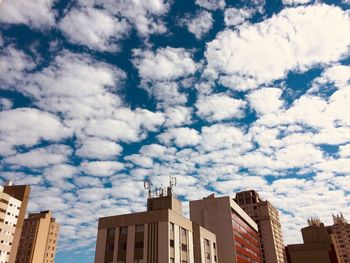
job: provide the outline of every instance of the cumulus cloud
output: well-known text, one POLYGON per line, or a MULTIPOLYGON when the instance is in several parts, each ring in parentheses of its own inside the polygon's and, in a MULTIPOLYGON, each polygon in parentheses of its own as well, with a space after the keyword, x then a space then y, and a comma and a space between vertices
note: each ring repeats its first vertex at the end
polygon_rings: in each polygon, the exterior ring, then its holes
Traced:
POLYGON ((191 52, 188 51, 182 48, 177 48, 167 47, 165 48, 160 48, 155 52, 148 50, 140 51, 142 50, 135 50, 133 63, 137 68, 142 79, 152 81, 169 81, 188 76, 194 73, 198 68, 197 64, 193 61, 191 52))
POLYGON ((194 61, 192 52, 183 48, 177 48, 167 47, 158 49, 154 52, 149 50, 134 50, 134 54, 133 65, 136 67, 141 78, 141 86, 146 89, 149 93, 157 99, 159 107, 166 107, 170 105, 175 105, 184 104, 187 100, 187 95, 182 90, 187 88, 193 84, 191 78, 195 72, 199 69, 199 65, 194 61))
POLYGON ((283 102, 280 97, 281 97, 282 92, 280 89, 276 88, 262 88, 264 89, 257 90, 250 93, 247 97, 248 100, 251 107, 255 110, 258 115, 263 115, 269 113, 274 112, 281 108, 283 106, 283 102))
POLYGON ((307 4, 312 2, 312 0, 282 0, 282 3, 286 5, 294 5, 303 4, 307 4))
POLYGON ((13 103, 10 99, 4 98, 0 98, 0 109, 1 111, 6 110, 8 110, 12 108, 13 104, 13 103))
POLYGON ((0 136, 2 143, 6 144, 10 147, 23 145, 26 146, 31 146, 43 141, 56 141, 67 137, 71 135, 71 130, 61 123, 61 122, 56 116, 46 112, 31 108, 19 108, 0 112, 0 122, 4 124, 0 126, 0 136))
POLYGON ((67 161, 69 156, 72 152, 71 148, 65 145, 52 145, 42 148, 34 149, 30 151, 23 153, 17 153, 16 155, 5 158, 5 163, 17 166, 29 167, 34 168, 41 167, 45 167, 50 165, 63 163, 67 161))
POLYGON ((246 104, 243 100, 234 99, 229 96, 225 94, 215 94, 210 96, 200 97, 195 105, 197 109, 197 115, 204 119, 212 121, 218 121, 233 118, 238 118, 243 117, 244 113, 244 109, 246 104))
POLYGON ((25 24, 36 29, 40 29, 54 26, 55 22, 55 12, 53 6, 56 0, 37 0, 33 1, 19 0, 15 1, 9 0, 2 0, 0 7, 0 22, 4 23, 13 24, 25 24))
POLYGON ((88 8, 84 8, 80 9, 72 9, 62 20, 59 27, 68 38, 70 42, 87 46, 92 49, 96 49, 102 51, 116 51, 118 48, 118 41, 124 38, 128 34, 129 26, 125 19, 119 19, 114 17, 106 11, 100 9, 88 8))
POLYGON ((175 142, 173 143, 179 147, 183 147, 188 146, 195 145, 199 142, 200 138, 198 131, 194 129, 189 128, 185 127, 180 127, 182 128, 173 128, 169 129, 165 132, 159 135, 158 134, 158 139, 163 142, 166 143, 175 142))
POLYGON ((120 0, 116 1, 112 0, 96 0, 92 1, 86 0, 79 0, 80 4, 84 6, 93 7, 94 5, 101 6, 106 10, 110 12, 114 15, 121 18, 122 17, 126 18, 129 23, 134 27, 140 36, 147 37, 152 34, 156 34, 165 33, 167 29, 163 20, 164 16, 168 13, 170 6, 171 1, 163 0, 138 1, 136 0, 128 1, 130 0, 120 0))
POLYGON ((226 6, 226 4, 225 0, 196 0, 196 4, 200 6, 209 10, 213 10, 222 9, 226 6))
POLYGON ((167 108, 165 112, 166 119, 164 125, 169 127, 174 126, 181 126, 185 124, 189 124, 191 122, 192 116, 192 112, 191 108, 181 106, 177 106, 175 107, 167 108))
POLYGON ((346 36, 350 34, 350 21, 349 14, 337 7, 322 4, 311 6, 302 6, 295 8, 288 8, 283 10, 278 14, 258 24, 248 25, 242 25, 237 31, 228 29, 221 32, 217 35, 216 39, 209 43, 205 54, 208 61, 205 74, 208 78, 218 79, 220 83, 232 89, 239 90, 247 90, 278 79, 284 78, 289 71, 305 72, 313 66, 335 62, 347 54, 350 42, 346 36), (333 30, 336 25, 337 30, 333 30))
POLYGON ((99 139, 100 138, 89 137, 82 142, 82 146, 77 149, 76 154, 79 156, 91 159, 110 159, 117 156, 121 153, 122 149, 122 147, 116 143, 111 141, 99 139))
POLYGON ((228 26, 236 26, 241 24, 247 20, 254 15, 255 11, 252 9, 248 9, 240 8, 242 9, 234 8, 227 8, 226 10, 225 8, 224 17, 225 25, 228 26))
POLYGON ((30 57, 23 52, 11 46, 8 46, 0 52, 0 84, 2 88, 11 87, 21 81, 24 77, 24 73, 34 68, 35 65, 30 57))
POLYGON ((100 177, 112 176, 113 175, 124 168, 124 166, 122 163, 114 161, 94 161, 90 162, 84 162, 80 165, 82 170, 85 174, 100 177))
POLYGON ((189 18, 185 19, 184 23, 186 23, 189 32, 190 32, 195 35, 196 39, 201 39, 205 34, 209 32, 213 25, 213 18, 211 13, 207 11, 203 11, 199 13, 193 18, 189 18))

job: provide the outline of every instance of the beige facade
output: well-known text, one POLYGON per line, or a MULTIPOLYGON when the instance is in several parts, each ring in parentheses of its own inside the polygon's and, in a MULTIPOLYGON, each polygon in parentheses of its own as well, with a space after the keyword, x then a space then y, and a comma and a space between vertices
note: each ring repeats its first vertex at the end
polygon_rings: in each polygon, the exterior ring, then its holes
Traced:
POLYGON ((54 261, 56 250, 59 231, 59 225, 55 221, 52 215, 51 211, 45 211, 33 214, 29 214, 28 218, 25 220, 23 228, 17 255, 16 263, 53 263, 54 261))
POLYGON ((3 187, 0 187, 0 263, 4 263, 9 261, 9 257, 13 241, 17 223, 19 213, 21 204, 21 201, 18 200, 3 192, 3 187))
POLYGON ((172 195, 149 198, 147 203, 148 211, 144 212, 100 218, 99 220, 96 246, 95 263, 196 263, 217 263, 218 259, 216 249, 216 244, 215 235, 205 229, 194 224, 182 215, 182 207, 181 202, 172 195))
POLYGON ((214 194, 200 200, 190 201, 190 219, 194 222, 213 232, 216 235, 218 256, 221 263, 236 263, 253 262, 257 263, 261 262, 258 235, 258 229, 256 223, 236 204, 232 198, 228 196, 224 197, 215 197, 214 194))
POLYGON ((25 215, 30 192, 30 186, 24 185, 13 185, 11 181, 8 181, 0 190, 1 199, 0 200, 0 227, 1 231, 0 236, 0 263, 14 263, 16 258, 17 250, 22 229, 24 219, 25 215))
POLYGON ((301 230, 303 238, 304 244, 289 245, 286 247, 287 257, 287 262, 290 263, 339 263, 341 262, 338 254, 333 244, 334 240, 333 236, 328 234, 327 230, 323 224, 317 219, 312 219, 307 222, 309 222, 309 226, 301 230))
POLYGON ((270 202, 262 200, 257 192, 253 190, 250 190, 237 193, 235 199, 236 203, 257 223, 259 232, 260 246, 262 261, 264 263, 283 263, 286 261, 285 254, 285 248, 282 233, 278 210, 272 206, 270 202))
POLYGON ((350 224, 348 224, 346 220, 342 214, 338 215, 333 215, 333 223, 335 223, 331 226, 326 227, 328 231, 334 238, 334 244, 337 251, 339 255, 340 261, 342 263, 350 263, 350 224))

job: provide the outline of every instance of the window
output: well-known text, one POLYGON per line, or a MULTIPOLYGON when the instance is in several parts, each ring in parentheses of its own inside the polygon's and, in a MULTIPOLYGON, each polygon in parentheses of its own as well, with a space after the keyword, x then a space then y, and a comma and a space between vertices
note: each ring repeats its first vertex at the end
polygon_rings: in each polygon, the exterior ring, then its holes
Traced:
POLYGON ((108 228, 107 231, 107 235, 110 236, 114 236, 115 234, 115 228, 108 228))
POLYGON ((181 247, 182 251, 187 252, 187 245, 183 244, 181 244, 181 247))
POLYGON ((136 225, 136 230, 134 231, 139 232, 144 232, 144 225, 136 225))
POLYGON ((126 227, 121 227, 120 230, 120 234, 123 235, 123 234, 127 234, 128 230, 128 228, 126 227))
POLYGON ((174 240, 171 239, 170 242, 170 247, 174 247, 174 240))
POLYGON ((186 229, 182 228, 181 229, 181 235, 184 237, 186 237, 186 229))

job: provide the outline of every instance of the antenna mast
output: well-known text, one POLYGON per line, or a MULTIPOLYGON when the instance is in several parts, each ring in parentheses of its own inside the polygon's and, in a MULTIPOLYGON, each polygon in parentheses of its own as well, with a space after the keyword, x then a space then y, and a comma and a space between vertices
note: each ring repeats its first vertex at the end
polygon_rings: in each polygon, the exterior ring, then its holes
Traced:
POLYGON ((147 190, 148 190, 148 198, 151 198, 153 193, 152 192, 152 184, 151 180, 147 177, 146 179, 145 177, 144 184, 144 189, 147 190))

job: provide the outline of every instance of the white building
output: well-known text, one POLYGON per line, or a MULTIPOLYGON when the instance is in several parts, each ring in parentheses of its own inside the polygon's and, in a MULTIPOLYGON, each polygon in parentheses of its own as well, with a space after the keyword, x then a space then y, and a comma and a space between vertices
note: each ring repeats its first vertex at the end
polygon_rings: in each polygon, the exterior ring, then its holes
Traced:
POLYGON ((9 261, 9 257, 13 241, 19 214, 21 205, 21 201, 20 201, 6 193, 4 193, 4 187, 0 185, 0 263, 6 263, 9 261))

